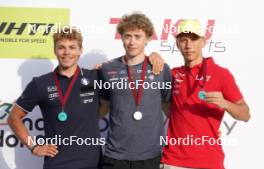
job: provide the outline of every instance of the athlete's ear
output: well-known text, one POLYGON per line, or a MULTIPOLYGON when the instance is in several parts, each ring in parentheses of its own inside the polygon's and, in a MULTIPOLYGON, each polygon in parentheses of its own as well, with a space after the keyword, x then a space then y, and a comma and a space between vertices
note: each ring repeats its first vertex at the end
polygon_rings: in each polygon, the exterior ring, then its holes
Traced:
POLYGON ((202 48, 205 47, 206 43, 206 41, 204 37, 200 37, 202 38, 202 48))
POLYGON ((78 53, 79 57, 78 59, 80 59, 81 56, 83 52, 83 47, 80 47, 79 54, 78 53))
POLYGON ((147 39, 145 45, 146 47, 148 44, 152 39, 152 37, 147 37, 147 39))
POLYGON ((180 49, 179 46, 179 38, 176 38, 175 36, 175 40, 177 48, 180 49))

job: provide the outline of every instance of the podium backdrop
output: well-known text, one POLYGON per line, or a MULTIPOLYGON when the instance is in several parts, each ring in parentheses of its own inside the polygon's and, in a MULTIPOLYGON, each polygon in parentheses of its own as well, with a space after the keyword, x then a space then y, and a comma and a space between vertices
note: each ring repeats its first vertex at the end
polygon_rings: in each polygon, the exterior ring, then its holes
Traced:
MULTIPOLYGON (((262 155, 264 138, 262 129, 264 116, 263 109, 263 90, 264 82, 262 73, 263 65, 263 37, 264 23, 261 17, 264 13, 260 1, 210 0, 183 0, 143 1, 136 0, 130 1, 126 0, 112 1, 88 1, 76 0, 72 1, 52 0, 39 1, 17 0, 4 1, 0 0, 0 76, 1 80, 0 87, 0 169, 37 169, 42 167, 43 159, 32 156, 14 135, 6 123, 7 118, 13 103, 33 77, 52 71, 57 64, 53 53, 52 30, 53 25, 74 25, 81 29, 84 39, 84 52, 80 60, 80 66, 92 69, 94 65, 122 55, 124 51, 121 41, 115 30, 116 25, 123 14, 140 11, 146 14, 152 21, 155 27, 155 35, 147 47, 147 55, 152 51, 159 52, 166 61, 172 68, 183 64, 183 60, 177 48, 173 37, 179 20, 189 18, 196 18, 201 21, 206 32, 207 43, 204 49, 204 57, 212 56, 218 64, 228 68, 233 74, 244 96, 250 107, 252 118, 248 123, 238 122, 226 114, 221 126, 222 136, 224 140, 225 162, 226 169, 263 169, 262 155), (34 33, 34 28, 39 31, 34 33)), ((23 120, 32 135, 43 135, 43 121, 38 107, 23 120)), ((99 124, 103 136, 107 134, 108 123, 107 119, 102 119, 99 124)))

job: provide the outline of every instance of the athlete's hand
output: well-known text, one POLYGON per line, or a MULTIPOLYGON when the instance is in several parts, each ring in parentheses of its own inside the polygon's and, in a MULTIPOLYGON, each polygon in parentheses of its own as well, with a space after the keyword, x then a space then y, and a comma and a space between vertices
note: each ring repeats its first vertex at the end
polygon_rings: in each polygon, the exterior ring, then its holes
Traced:
POLYGON ((221 92, 206 92, 205 95, 205 102, 214 104, 218 106, 223 109, 227 109, 228 107, 228 101, 224 99, 224 98, 221 92))
POLYGON ((55 145, 49 144, 47 145, 39 145, 35 147, 32 153, 37 156, 41 157, 45 156, 54 157, 58 154, 58 147, 55 145))
POLYGON ((165 63, 163 59, 158 53, 154 52, 152 52, 149 57, 149 60, 151 64, 153 67, 152 72, 156 75, 161 74, 159 73, 163 70, 164 64, 165 63))

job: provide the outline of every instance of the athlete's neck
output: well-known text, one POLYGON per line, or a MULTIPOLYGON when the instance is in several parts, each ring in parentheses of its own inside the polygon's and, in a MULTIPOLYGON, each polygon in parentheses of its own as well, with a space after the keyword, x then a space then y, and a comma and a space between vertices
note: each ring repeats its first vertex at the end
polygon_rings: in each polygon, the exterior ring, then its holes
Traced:
POLYGON ((194 66, 199 64, 202 63, 203 59, 203 57, 201 56, 196 59, 191 61, 187 61, 186 59, 185 63, 185 67, 186 66, 190 68, 194 67, 194 66))
POLYGON ((143 53, 141 54, 136 56, 132 56, 126 55, 122 58, 124 58, 124 63, 128 65, 136 65, 143 62, 145 58, 145 54, 143 53))
POLYGON ((74 65, 68 68, 64 68, 63 66, 59 65, 58 70, 58 71, 60 74, 65 76, 69 78, 73 76, 78 66, 77 64, 74 65))

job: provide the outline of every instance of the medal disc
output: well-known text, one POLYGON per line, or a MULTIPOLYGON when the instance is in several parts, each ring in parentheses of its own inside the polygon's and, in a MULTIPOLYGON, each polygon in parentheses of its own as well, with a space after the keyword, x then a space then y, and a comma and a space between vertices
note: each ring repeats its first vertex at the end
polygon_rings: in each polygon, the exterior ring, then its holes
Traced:
POLYGON ((62 122, 66 121, 68 117, 67 113, 65 112, 60 112, 58 115, 58 120, 62 122))
POLYGON ((198 93, 198 97, 202 100, 206 99, 205 98, 205 91, 201 91, 198 93))
POLYGON ((134 119, 137 120, 141 120, 143 116, 141 112, 140 111, 136 111, 133 115, 134 119))

